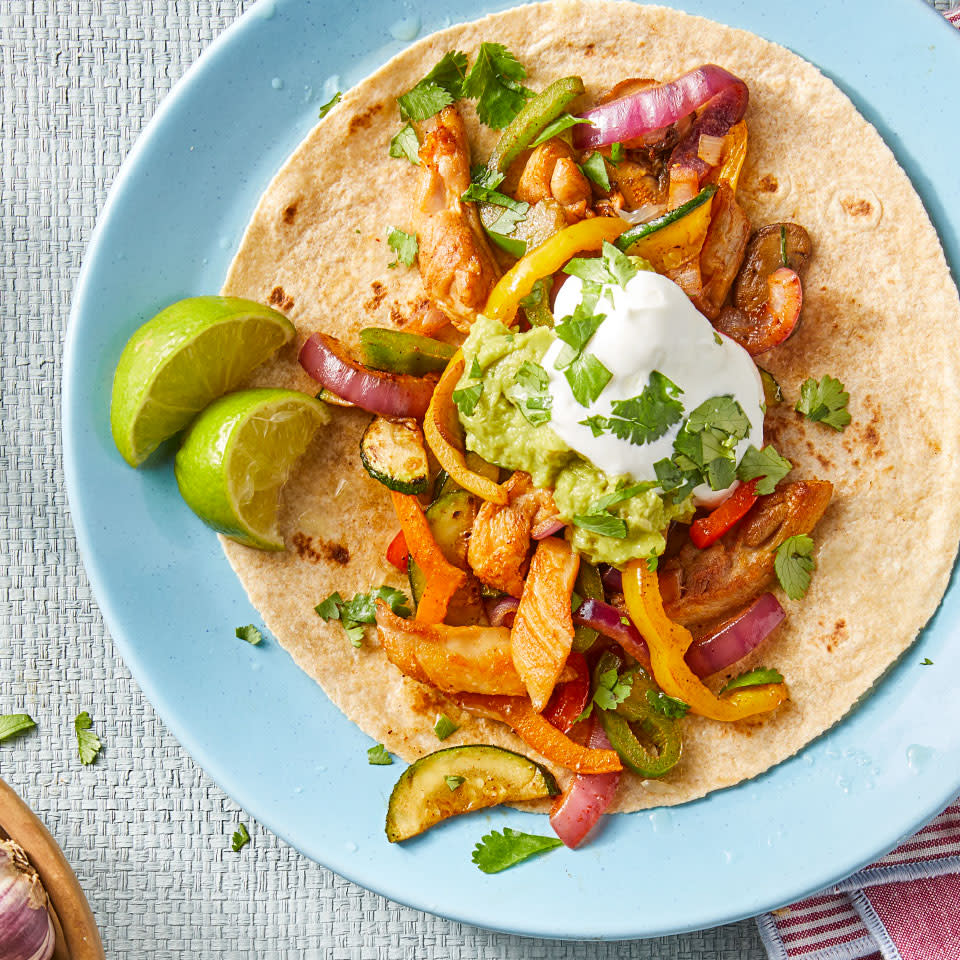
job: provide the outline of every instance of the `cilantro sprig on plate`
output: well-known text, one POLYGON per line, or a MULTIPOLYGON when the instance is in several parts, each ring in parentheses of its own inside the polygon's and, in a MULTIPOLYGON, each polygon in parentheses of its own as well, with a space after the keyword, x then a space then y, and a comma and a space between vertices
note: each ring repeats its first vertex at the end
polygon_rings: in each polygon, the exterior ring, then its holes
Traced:
POLYGON ((482 837, 481 841, 475 846, 471 859, 481 871, 490 874, 499 872, 533 857, 562 846, 562 841, 557 838, 528 834, 506 827, 502 832, 494 831, 482 837))

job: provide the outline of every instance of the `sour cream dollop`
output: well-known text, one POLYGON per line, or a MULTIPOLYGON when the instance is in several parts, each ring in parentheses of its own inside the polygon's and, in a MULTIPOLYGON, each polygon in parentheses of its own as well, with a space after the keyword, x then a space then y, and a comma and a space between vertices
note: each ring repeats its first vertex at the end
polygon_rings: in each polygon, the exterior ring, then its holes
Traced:
MULTIPOLYGON (((739 403, 751 426, 747 436, 738 443, 735 453, 737 463, 749 446, 763 447, 763 385, 751 356, 736 342, 718 333, 672 280, 650 271, 640 271, 623 287, 606 285, 595 310, 606 317, 584 349, 597 357, 613 376, 595 402, 585 409, 576 400, 562 370, 553 366, 564 344, 558 340, 551 345, 543 359, 552 398, 552 428, 566 444, 609 475, 628 474, 637 481, 655 480, 654 462, 673 456, 673 441, 691 411, 708 399, 729 394, 739 403), (613 402, 636 397, 647 386, 651 372, 659 371, 683 391, 679 398, 684 406, 684 418, 651 444, 635 445, 606 431, 598 436, 580 422, 593 415, 610 416, 613 402)), ((557 295, 554 311, 558 321, 573 313, 583 298, 581 279, 570 276, 557 295)), ((694 503, 711 508, 724 500, 736 486, 714 492, 705 483, 694 490, 694 503)))

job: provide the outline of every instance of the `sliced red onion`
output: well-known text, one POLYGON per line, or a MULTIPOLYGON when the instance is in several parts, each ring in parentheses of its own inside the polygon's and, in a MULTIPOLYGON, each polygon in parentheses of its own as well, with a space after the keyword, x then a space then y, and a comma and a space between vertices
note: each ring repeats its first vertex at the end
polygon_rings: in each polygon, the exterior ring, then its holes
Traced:
POLYGON ((55 944, 55 932, 47 905, 47 896, 39 877, 20 846, 14 842, 0 840, 0 955, 6 960, 48 960, 53 955, 55 944))
POLYGON ((370 412, 390 417, 410 417, 421 420, 426 413, 435 387, 434 380, 408 375, 369 369, 353 358, 339 339, 317 332, 307 340, 300 352, 299 361, 308 374, 338 396, 370 412))
POLYGON ((700 677, 705 677, 726 668, 747 656, 781 623, 785 616, 784 610, 773 594, 767 593, 762 595, 734 620, 712 634, 694 641, 687 652, 685 658, 692 671, 700 677))
MULTIPOLYGON (((581 149, 598 147, 617 142, 628 141, 677 122, 726 90, 736 89, 745 110, 748 91, 744 82, 721 67, 713 64, 706 64, 668 83, 656 85, 598 106, 579 116, 591 122, 573 127, 574 145, 581 149)), ((697 131, 694 143, 698 143, 700 132, 716 135, 712 129, 697 131)))
POLYGON ((609 566, 601 573, 601 578, 605 592, 608 596, 612 594, 623 594, 622 572, 615 567, 609 566))
POLYGON ((504 626, 512 627, 513 623, 520 601, 512 596, 504 596, 496 599, 491 598, 484 601, 490 625, 497 627, 504 626))
POLYGON ((634 624, 630 622, 624 623, 618 610, 610 604, 594 599, 586 599, 572 616, 575 624, 589 627, 614 640, 629 654, 649 670, 650 666, 650 657, 647 645, 634 624))
POLYGON ((542 540, 552 536, 565 527, 564 522, 558 519, 555 519, 541 527, 532 531, 530 536, 535 540, 542 540))
MULTIPOLYGON (((567 847, 576 848, 584 839, 611 804, 620 780, 621 772, 602 774, 576 774, 566 792, 550 814, 550 823, 556 834, 567 847)), ((612 749, 600 723, 593 717, 590 721, 592 728, 587 744, 592 749, 612 749)))

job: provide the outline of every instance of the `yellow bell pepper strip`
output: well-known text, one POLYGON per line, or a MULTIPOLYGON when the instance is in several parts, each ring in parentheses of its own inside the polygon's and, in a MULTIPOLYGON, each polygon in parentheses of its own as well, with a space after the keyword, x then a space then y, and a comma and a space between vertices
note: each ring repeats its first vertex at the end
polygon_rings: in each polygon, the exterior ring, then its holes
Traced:
POLYGON ((421 505, 417 497, 392 491, 391 496, 410 553, 426 578, 426 586, 417 608, 415 620, 426 623, 443 623, 451 597, 467 584, 467 574, 448 562, 434 538, 421 505))
POLYGON ((770 684, 737 690, 728 695, 718 697, 693 673, 684 658, 693 637, 686 628, 668 619, 663 609, 657 573, 649 569, 645 560, 632 561, 623 572, 623 586, 628 612, 649 646, 655 680, 664 692, 687 703, 692 713, 720 721, 729 722, 772 711, 789 697, 784 683, 770 684))
POLYGON ((425 440, 439 463, 451 478, 464 489, 485 500, 504 507, 509 501, 509 492, 504 486, 471 470, 466 464, 463 434, 456 405, 453 400, 453 393, 463 373, 465 363, 462 352, 458 350, 447 366, 434 391, 423 424, 425 440))
POLYGON ((726 183, 735 194, 747 151, 748 139, 747 127, 745 122, 741 120, 731 128, 727 134, 722 164, 712 170, 704 180, 708 183, 726 183))
POLYGON ((547 760, 578 773, 608 773, 622 770, 622 763, 614 750, 588 748, 575 742, 555 727, 544 717, 535 711, 527 697, 496 696, 465 693, 454 695, 454 699, 464 708, 479 715, 500 720, 510 726, 523 741, 547 760))
POLYGON ((554 274, 578 252, 602 250, 603 241, 614 242, 630 225, 618 217, 598 217, 578 222, 559 231, 523 257, 502 277, 491 292, 483 314, 510 327, 521 299, 530 294, 537 280, 554 274))

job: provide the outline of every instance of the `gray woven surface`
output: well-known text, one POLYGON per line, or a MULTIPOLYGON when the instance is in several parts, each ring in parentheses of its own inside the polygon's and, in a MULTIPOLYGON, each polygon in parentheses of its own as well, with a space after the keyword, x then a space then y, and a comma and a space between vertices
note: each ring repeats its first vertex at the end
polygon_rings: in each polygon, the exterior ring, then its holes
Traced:
POLYGON ((56 836, 80 878, 99 922, 108 957, 341 958, 603 958, 608 957, 757 960, 765 956, 752 921, 688 936, 630 944, 581 944, 534 941, 488 933, 398 906, 332 875, 251 822, 195 765, 158 719, 112 647, 81 566, 65 499, 59 437, 60 357, 71 293, 98 211, 124 157, 163 96, 201 52, 249 3, 236 0, 0 0, 0 71, 2 75, 2 139, 0 143, 0 221, 2 225, 2 431, 0 441, 0 713, 27 711, 38 721, 39 730, 0 746, 0 774, 30 803, 56 836), (106 746, 95 766, 82 768, 76 757, 72 724, 77 711, 88 709, 106 746), (228 847, 236 821, 248 822, 254 843, 237 856, 228 847))

